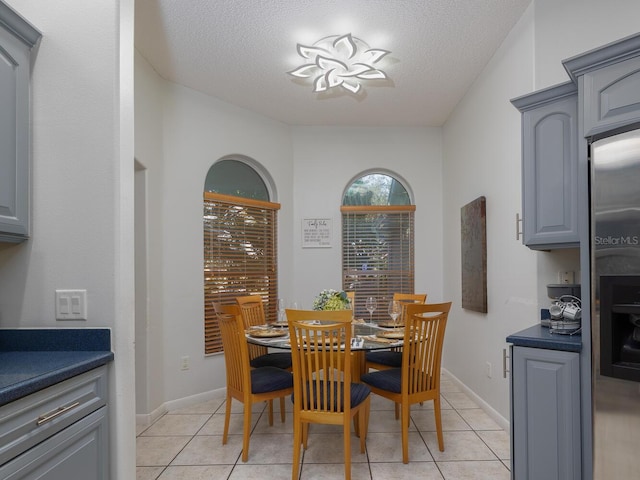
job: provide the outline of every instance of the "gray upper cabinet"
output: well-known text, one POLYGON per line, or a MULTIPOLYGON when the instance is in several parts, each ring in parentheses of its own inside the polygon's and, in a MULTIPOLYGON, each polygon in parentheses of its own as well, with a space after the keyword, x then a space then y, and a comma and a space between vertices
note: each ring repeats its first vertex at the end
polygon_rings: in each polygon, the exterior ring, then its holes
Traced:
POLYGON ((640 35, 635 35, 563 61, 564 67, 582 92, 583 104, 583 133, 586 138, 623 128, 640 122, 640 73, 640 35))
POLYGON ((571 81, 563 84, 529 94, 512 100, 512 104, 522 112, 522 185, 523 243, 530 248, 544 250, 574 247, 579 245, 577 197, 578 193, 578 147, 577 140, 578 98, 576 85, 571 81))
POLYGON ((39 41, 41 34, 0 0, 0 242, 19 242, 28 238, 30 231, 30 190, 30 116, 30 63, 31 49, 39 41))

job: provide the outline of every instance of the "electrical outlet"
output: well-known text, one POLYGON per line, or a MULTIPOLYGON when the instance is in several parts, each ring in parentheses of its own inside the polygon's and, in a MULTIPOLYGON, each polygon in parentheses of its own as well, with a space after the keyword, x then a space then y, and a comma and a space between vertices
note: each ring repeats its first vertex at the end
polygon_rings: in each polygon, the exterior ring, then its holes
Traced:
POLYGON ((491 363, 487 361, 485 366, 486 372, 485 370, 486 375, 488 378, 492 378, 492 365, 491 363))
POLYGON ((558 279, 560 284, 573 284, 575 279, 575 276, 573 271, 562 271, 558 272, 558 279))
POLYGON ((189 356, 185 356, 181 357, 181 370, 188 370, 189 368, 189 356))

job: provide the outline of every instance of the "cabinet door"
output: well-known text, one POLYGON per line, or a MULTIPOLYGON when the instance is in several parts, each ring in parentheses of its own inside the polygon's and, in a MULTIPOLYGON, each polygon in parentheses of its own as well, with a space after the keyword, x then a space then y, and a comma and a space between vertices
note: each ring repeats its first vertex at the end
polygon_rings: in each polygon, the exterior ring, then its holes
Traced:
POLYGON ((0 467, 0 478, 7 480, 68 480, 72 479, 93 480, 108 480, 109 475, 108 421, 107 412, 106 405, 24 453, 13 460, 0 467))
POLYGON ((640 122, 640 74, 640 58, 632 58, 625 61, 613 64, 603 68, 586 73, 583 80, 584 94, 584 127, 585 135, 589 136, 640 122))
POLYGON ((577 95, 573 94, 541 105, 536 108, 523 112, 523 135, 522 182, 523 193, 523 243, 533 249, 544 249, 573 247, 579 244, 577 219, 578 171, 577 130, 577 95))
POLYGON ((524 347, 512 347, 512 417, 511 421, 513 478, 532 480, 580 480, 581 476, 580 383, 579 374, 579 353, 524 347))
POLYGON ((29 128, 30 49, 40 39, 40 33, 2 2, 0 2, 0 241, 19 242, 29 237, 29 179, 30 175, 29 140, 29 128))

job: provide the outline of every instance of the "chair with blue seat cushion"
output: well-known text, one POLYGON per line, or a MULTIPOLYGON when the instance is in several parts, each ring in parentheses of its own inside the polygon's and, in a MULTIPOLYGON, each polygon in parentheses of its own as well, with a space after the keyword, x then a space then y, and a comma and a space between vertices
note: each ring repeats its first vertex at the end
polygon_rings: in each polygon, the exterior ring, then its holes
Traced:
POLYGON ((289 326, 293 363, 294 393, 292 397, 294 408, 294 429, 292 479, 299 479, 300 443, 306 451, 309 425, 313 423, 324 424, 342 425, 345 472, 345 479, 349 480, 351 475, 351 460, 350 431, 351 419, 357 420, 356 434, 360 435, 360 451, 364 454, 370 404, 370 388, 363 384, 351 382, 352 374, 352 357, 350 348, 352 311, 348 310, 326 311, 286 310, 289 326), (321 322, 310 322, 317 319, 321 322))
MULTIPOLYGON (((213 302, 214 309, 217 313, 226 313, 240 316, 242 317, 245 330, 251 326, 264 324, 265 317, 260 296, 245 296, 241 297, 236 297, 236 305, 223 305, 218 302, 213 302), (243 305, 245 310, 245 315, 242 314, 243 305)), ((267 347, 253 344, 249 344, 248 347, 250 366, 253 368, 267 367, 275 367, 291 371, 291 356, 289 352, 268 352, 267 347)), ((280 410, 282 416, 285 408, 284 398, 280 398, 280 410)), ((269 406, 272 410, 272 401, 270 401, 269 406)))
POLYGON ((365 356, 366 360, 366 364, 365 371, 367 371, 371 368, 378 370, 383 370, 389 368, 400 368, 402 361, 402 352, 400 348, 398 351, 394 350, 375 350, 367 352, 365 356))
POLYGON ((248 457, 252 410, 252 405, 258 402, 267 401, 269 409, 269 424, 273 425, 273 412, 272 399, 281 398, 281 421, 285 422, 285 412, 283 407, 284 397, 293 393, 293 377, 291 372, 275 367, 262 367, 251 369, 249 362, 248 346, 242 318, 238 315, 221 313, 217 314, 223 346, 225 359, 227 390, 226 397, 225 420, 222 441, 223 445, 227 443, 232 401, 236 399, 243 403, 243 442, 242 461, 246 462, 248 457))
POLYGON ((440 392, 441 358, 447 319, 451 306, 451 302, 435 304, 411 304, 407 305, 401 367, 366 373, 361 377, 361 381, 369 385, 373 393, 388 398, 400 406, 402 439, 403 462, 408 464, 408 434, 411 405, 430 400, 434 401, 434 412, 439 450, 444 451, 441 417, 440 392))
MULTIPOLYGON (((287 370, 291 370, 292 366, 291 356, 289 352, 268 352, 267 347, 253 344, 249 344, 250 365, 255 368, 271 366, 287 370)), ((252 326, 262 325, 266 324, 266 319, 261 296, 257 295, 244 296, 236 297, 236 301, 246 329, 252 326)))

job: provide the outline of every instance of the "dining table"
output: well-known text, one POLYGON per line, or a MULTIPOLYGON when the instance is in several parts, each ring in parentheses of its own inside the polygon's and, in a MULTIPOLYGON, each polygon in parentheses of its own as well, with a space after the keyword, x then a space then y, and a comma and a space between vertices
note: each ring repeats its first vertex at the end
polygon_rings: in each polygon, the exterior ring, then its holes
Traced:
MULTIPOLYGON (((353 382, 359 382, 361 375, 365 373, 365 358, 366 352, 371 351, 402 347, 404 335, 403 325, 399 324, 394 325, 386 322, 377 323, 354 320, 352 324, 352 339, 351 343, 352 365, 352 378, 353 382)), ((287 321, 280 321, 262 325, 254 326, 246 331, 246 338, 249 343, 275 349, 286 350, 291 350, 291 346, 287 321)))

